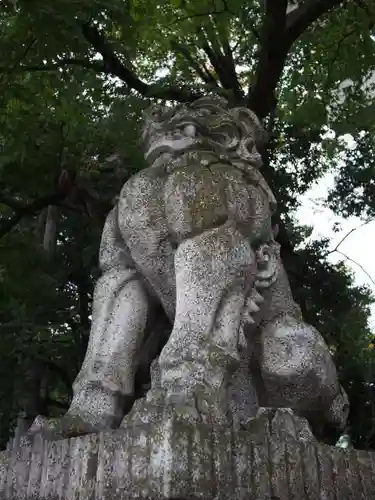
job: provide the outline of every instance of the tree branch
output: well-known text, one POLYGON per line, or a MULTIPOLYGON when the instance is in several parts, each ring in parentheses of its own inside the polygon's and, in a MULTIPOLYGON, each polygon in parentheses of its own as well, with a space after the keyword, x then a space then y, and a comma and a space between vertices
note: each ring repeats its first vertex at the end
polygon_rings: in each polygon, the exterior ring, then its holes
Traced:
POLYGON ((202 95, 200 94, 191 92, 189 89, 176 87, 161 88, 157 85, 150 85, 141 80, 135 73, 123 64, 116 55, 108 42, 96 27, 92 26, 88 23, 80 23, 81 29, 84 37, 96 51, 100 53, 103 59, 105 72, 119 78, 123 81, 131 88, 135 90, 143 96, 150 98, 155 97, 160 99, 164 99, 181 102, 192 102, 202 95))
POLYGON ((228 10, 225 6, 222 10, 218 11, 212 10, 214 11, 209 11, 198 13, 196 13, 176 18, 166 27, 170 27, 178 23, 179 23, 196 18, 205 17, 223 14, 229 11, 228 10))
POLYGON ((346 239, 354 232, 364 226, 374 221, 375 219, 375 218, 371 218, 358 226, 352 229, 346 234, 344 236, 333 249, 327 252, 323 257, 324 258, 336 252, 343 256, 345 259, 350 261, 362 270, 374 285, 375 285, 375 281, 362 265, 357 262, 341 251, 340 252, 339 248, 346 239))
POLYGON ((25 217, 29 217, 34 215, 47 206, 56 204, 61 201, 66 197, 66 193, 56 192, 56 193, 40 198, 29 204, 23 206, 19 206, 13 216, 0 222, 0 239, 8 233, 25 217))
POLYGON ((316 21, 334 8, 347 1, 345 0, 306 0, 296 9, 295 9, 288 14, 286 20, 286 28, 289 45, 292 45, 296 39, 312 25, 316 21))
POLYGON ((257 68, 256 67, 254 85, 250 87, 248 97, 248 105, 260 118, 264 118, 276 104, 276 99, 274 93, 278 82, 282 73, 289 48, 285 40, 285 26, 286 20, 287 0, 267 0, 265 3, 266 8, 263 20, 261 35, 261 45, 257 68))
POLYGON ((370 219, 364 222, 358 226, 354 228, 353 228, 347 233, 344 236, 335 247, 335 248, 331 250, 324 255, 324 257, 326 257, 331 254, 337 251, 341 245, 352 233, 375 220, 375 218, 370 218, 370 219))
MULTIPOLYGON (((288 0, 265 0, 265 11, 260 39, 261 45, 254 81, 249 90, 246 104, 256 112, 260 118, 264 118, 276 105, 275 90, 281 76, 289 50, 297 38, 316 21, 332 9, 342 4, 348 0, 306 0, 296 9, 286 14, 288 0)), ((65 66, 79 66, 100 73, 105 73, 118 78, 124 82, 129 89, 133 89, 146 98, 156 98, 181 102, 191 102, 202 96, 202 92, 194 92, 186 87, 169 86, 165 88, 157 84, 148 84, 137 76, 136 72, 130 68, 130 64, 124 64, 116 54, 110 43, 98 28, 86 22, 80 22, 79 26, 85 39, 95 51, 101 54, 103 62, 95 62, 84 59, 64 58, 52 64, 40 65, 18 65, 14 70, 29 71, 52 71, 65 66)), ((237 100, 242 103, 242 91, 239 85, 235 70, 232 66, 232 54, 226 50, 225 54, 217 53, 206 39, 203 47, 216 71, 224 88, 232 90, 237 100)), ((193 15, 186 18, 221 14, 229 11, 227 2, 223 2, 225 9, 214 12, 209 12, 193 15)), ((208 83, 208 75, 201 69, 197 74, 208 83)), ((13 69, 2 67, 0 73, 8 73, 13 69)), ((183 22, 181 18, 175 21, 183 22)), ((256 30, 254 35, 258 38, 256 30)))
POLYGON ((6 195, 2 195, 1 193, 0 198, 0 203, 9 207, 13 210, 16 211, 24 208, 24 204, 18 200, 11 198, 10 198, 6 195))
POLYGON ((62 67, 71 66, 77 66, 92 70, 99 73, 103 72, 107 72, 105 66, 100 63, 91 62, 87 60, 83 59, 67 58, 63 58, 52 64, 30 65, 21 65, 10 67, 0 67, 0 73, 11 73, 19 71, 55 71, 62 67))
POLYGON ((242 101, 243 97, 243 93, 238 81, 235 69, 235 66, 231 67, 230 62, 222 51, 217 41, 213 39, 209 39, 208 35, 202 30, 198 34, 202 48, 206 54, 210 62, 218 76, 220 82, 224 89, 232 91, 237 101, 242 101))
POLYGON ((117 76, 135 90, 137 90, 141 95, 146 95, 149 89, 148 85, 137 77, 131 70, 124 66, 114 52, 105 38, 96 27, 91 26, 89 23, 81 23, 82 32, 86 40, 94 47, 96 51, 100 53, 103 59, 103 62, 107 72, 111 73, 115 76, 117 76))
POLYGON ((254 85, 249 90, 247 105, 256 112, 260 118, 263 118, 275 108, 277 103, 275 91, 283 70, 289 50, 298 37, 320 18, 334 8, 345 2, 347 0, 306 0, 297 8, 286 14, 287 0, 267 0, 265 3, 266 9, 263 22, 260 54, 257 66, 254 85))
MULTIPOLYGON (((237 75, 236 68, 236 64, 233 56, 233 52, 229 40, 229 34, 227 29, 221 32, 217 23, 214 18, 213 22, 216 28, 218 34, 218 38, 221 44, 224 53, 222 54, 220 50, 220 58, 222 61, 222 65, 224 70, 227 75, 228 82, 231 82, 231 86, 237 99, 242 100, 244 96, 243 91, 239 82, 237 75)), ((223 3, 226 5, 226 2, 223 3)))
POLYGON ((30 40, 30 41, 26 46, 24 49, 24 50, 17 60, 14 64, 12 70, 16 69, 23 59, 25 59, 28 53, 37 40, 38 39, 34 38, 30 40))
POLYGON ((375 281, 372 277, 366 270, 363 266, 356 261, 352 259, 347 255, 339 250, 335 250, 335 252, 339 253, 341 255, 347 260, 348 260, 357 266, 363 271, 373 284, 374 285, 375 285, 375 281))
POLYGON ((188 64, 206 84, 211 84, 217 87, 217 81, 213 76, 204 66, 202 69, 198 62, 194 59, 192 55, 186 47, 176 42, 171 42, 171 46, 175 51, 180 53, 184 58, 188 64))

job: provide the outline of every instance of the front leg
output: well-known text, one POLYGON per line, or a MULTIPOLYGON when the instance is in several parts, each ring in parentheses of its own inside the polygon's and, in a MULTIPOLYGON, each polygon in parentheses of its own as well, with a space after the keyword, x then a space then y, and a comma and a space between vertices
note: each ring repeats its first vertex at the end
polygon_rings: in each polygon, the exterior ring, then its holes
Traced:
POLYGON ((181 243, 178 248, 175 255, 176 289, 176 314, 172 333, 159 358, 161 373, 161 384, 166 394, 167 402, 175 405, 194 404, 198 412, 217 417, 221 409, 224 414, 227 409, 228 396, 226 392, 229 378, 239 363, 238 349, 241 321, 246 299, 252 287, 256 272, 255 255, 248 240, 235 227, 232 223, 228 222, 222 226, 204 232, 181 243))
POLYGON ((96 284, 93 301, 92 322, 89 341, 83 365, 73 385, 73 398, 69 410, 61 419, 53 420, 38 419, 31 428, 32 433, 41 431, 48 435, 67 437, 101 430, 118 426, 123 418, 127 401, 133 398, 137 356, 145 331, 147 320, 153 310, 152 303, 139 273, 122 238, 118 227, 117 212, 115 208, 109 215, 104 226, 100 251, 100 266, 103 274, 96 284))

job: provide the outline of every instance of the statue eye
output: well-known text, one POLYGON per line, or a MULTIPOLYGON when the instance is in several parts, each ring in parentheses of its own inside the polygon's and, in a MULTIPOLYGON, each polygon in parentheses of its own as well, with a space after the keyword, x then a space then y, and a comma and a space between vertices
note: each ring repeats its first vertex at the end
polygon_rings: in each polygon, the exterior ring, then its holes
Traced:
POLYGON ((160 117, 161 113, 162 113, 162 109, 160 107, 156 106, 151 110, 151 113, 150 113, 152 117, 156 118, 160 117))
POLYGON ((191 124, 192 125, 186 125, 184 129, 184 132, 186 136, 191 137, 195 137, 196 135, 196 128, 195 126, 191 124))

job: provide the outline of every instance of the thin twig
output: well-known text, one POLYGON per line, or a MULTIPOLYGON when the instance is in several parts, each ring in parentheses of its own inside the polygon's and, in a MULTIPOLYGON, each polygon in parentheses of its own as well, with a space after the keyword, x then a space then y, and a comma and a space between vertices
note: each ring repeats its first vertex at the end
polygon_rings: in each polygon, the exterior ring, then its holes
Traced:
POLYGON ((334 251, 345 257, 345 259, 350 261, 361 269, 366 275, 375 286, 375 281, 362 265, 360 264, 356 261, 352 259, 344 253, 339 250, 336 250, 334 251))
POLYGON ((25 59, 28 53, 37 40, 36 38, 33 38, 27 45, 21 55, 14 64, 13 69, 16 69, 17 67, 21 62, 21 61, 25 59))
POLYGON ((59 60, 53 64, 29 65, 19 65, 11 67, 0 67, 0 73, 4 73, 9 74, 18 71, 55 71, 63 67, 68 66, 77 66, 93 70, 97 72, 102 72, 109 73, 106 68, 102 63, 96 63, 81 59, 68 58, 64 58, 59 60))
POLYGON ((177 18, 168 25, 167 24, 167 28, 172 26, 178 23, 178 22, 182 22, 188 20, 195 19, 193 18, 206 17, 212 15, 219 15, 228 12, 225 8, 219 11, 210 11, 188 15, 177 18))
POLYGON ((331 250, 324 255, 324 257, 326 257, 331 254, 337 251, 338 251, 338 249, 341 245, 351 234, 359 229, 375 220, 375 218, 372 218, 364 222, 360 225, 356 227, 351 229, 339 242, 334 249, 331 250))

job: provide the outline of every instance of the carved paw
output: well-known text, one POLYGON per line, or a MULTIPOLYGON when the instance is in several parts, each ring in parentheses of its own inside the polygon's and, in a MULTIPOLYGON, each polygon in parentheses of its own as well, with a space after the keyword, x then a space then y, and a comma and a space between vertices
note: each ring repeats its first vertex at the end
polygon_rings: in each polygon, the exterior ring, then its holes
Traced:
POLYGON ((226 425, 232 422, 232 418, 228 409, 227 404, 221 404, 217 401, 211 401, 203 396, 199 391, 190 392, 180 391, 173 392, 160 389, 153 389, 148 392, 146 398, 137 401, 132 410, 124 419, 121 426, 124 427, 141 422, 154 422, 166 418, 177 418, 192 423, 205 423, 219 425, 226 425))
POLYGON ((340 388, 340 392, 332 402, 327 413, 325 414, 326 420, 340 429, 342 429, 345 427, 349 414, 350 407, 349 406, 349 401, 346 393, 342 387, 340 388))
POLYGON ((32 437, 38 434, 47 440, 54 440, 79 436, 82 435, 99 432, 103 430, 103 426, 93 425, 80 416, 71 414, 67 414, 60 418, 51 419, 41 416, 36 417, 27 434, 32 437))
POLYGON ((266 434, 273 436, 282 441, 299 441, 305 443, 314 443, 316 441, 308 422, 305 418, 301 417, 294 413, 292 409, 288 408, 280 408, 260 407, 257 412, 256 416, 249 419, 242 428, 254 435, 254 440, 261 438, 266 434))

